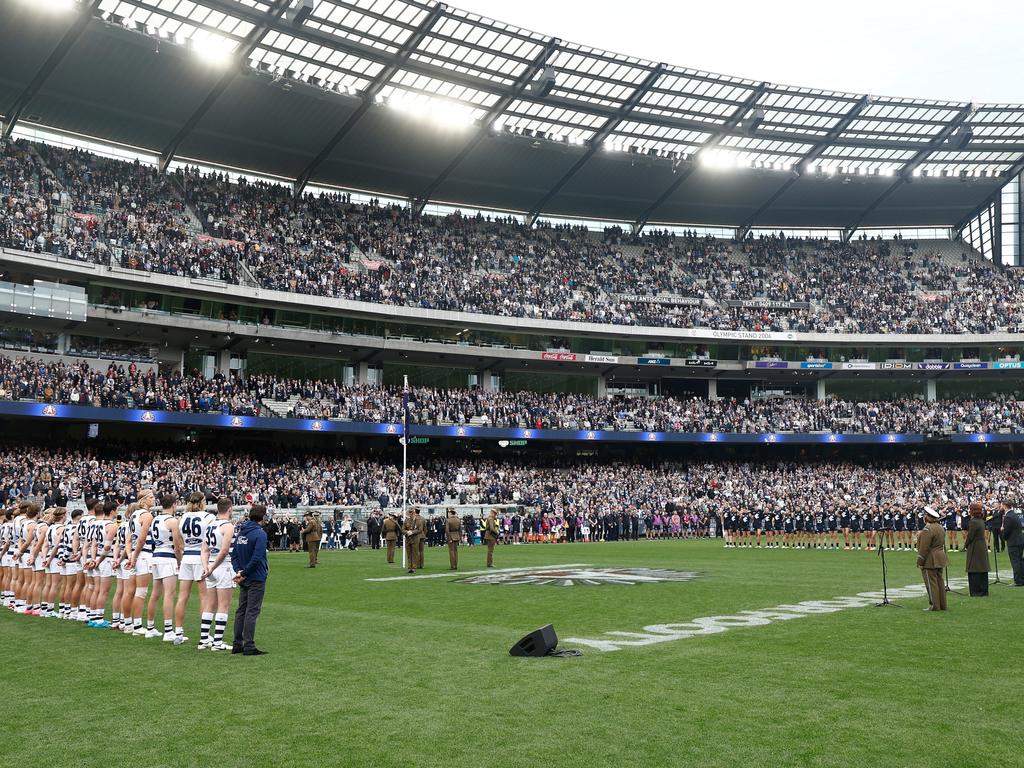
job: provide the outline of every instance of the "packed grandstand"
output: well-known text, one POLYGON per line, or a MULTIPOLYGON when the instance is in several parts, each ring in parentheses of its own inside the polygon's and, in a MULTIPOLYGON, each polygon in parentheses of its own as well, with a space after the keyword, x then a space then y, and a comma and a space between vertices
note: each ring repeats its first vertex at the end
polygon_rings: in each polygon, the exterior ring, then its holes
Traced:
POLYGON ((594 233, 581 226, 528 226, 510 217, 475 215, 413 216, 407 207, 379 202, 353 203, 346 193, 294 195, 288 186, 259 181, 230 181, 225 174, 186 168, 168 176, 139 163, 113 160, 79 150, 15 141, 5 148, 0 183, 0 243, 12 248, 143 271, 237 283, 246 279, 265 289, 391 305, 469 312, 509 317, 643 326, 821 333, 984 333, 1017 329, 1022 323, 1024 276, 983 260, 967 245, 865 239, 846 242, 764 235, 735 241, 660 231, 625 237, 617 226, 594 233))

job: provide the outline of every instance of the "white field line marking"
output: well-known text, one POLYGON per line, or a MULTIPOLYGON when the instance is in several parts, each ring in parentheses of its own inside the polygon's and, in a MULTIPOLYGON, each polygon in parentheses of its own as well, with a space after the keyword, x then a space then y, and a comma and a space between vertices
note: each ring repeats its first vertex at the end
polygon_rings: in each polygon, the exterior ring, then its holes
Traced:
MULTIPOLYGON (((828 600, 808 600, 793 604, 784 604, 758 610, 743 610, 731 615, 720 615, 693 619, 687 622, 652 625, 645 626, 641 632, 609 631, 604 634, 610 637, 592 639, 572 637, 563 638, 563 643, 587 646, 605 652, 615 651, 631 647, 639 647, 686 639, 695 636, 716 634, 737 628, 769 625, 775 622, 801 618, 811 615, 832 613, 852 608, 864 607, 875 604, 884 597, 881 591, 858 592, 855 596, 836 597, 828 600)), ((892 599, 925 597, 926 589, 922 582, 888 590, 888 596, 892 599)), ((965 588, 969 583, 966 577, 949 578, 949 589, 965 588)), ((1012 578, 1012 573, 1000 571, 1000 576, 1012 578)))
POLYGON ((387 577, 366 578, 366 581, 375 582, 384 582, 452 577, 457 577, 490 574, 526 572, 537 570, 590 567, 590 564, 559 564, 557 565, 539 566, 499 569, 489 569, 473 571, 447 571, 441 573, 387 577))
POLYGON ((383 577, 376 579, 368 579, 367 582, 410 582, 416 579, 440 579, 451 578, 455 575, 462 577, 466 575, 481 575, 485 573, 517 573, 530 570, 548 570, 552 568, 589 568, 591 563, 579 562, 569 562, 556 565, 532 565, 528 567, 516 568, 487 568, 483 570, 448 570, 441 573, 426 573, 414 575, 403 575, 403 577, 383 577))

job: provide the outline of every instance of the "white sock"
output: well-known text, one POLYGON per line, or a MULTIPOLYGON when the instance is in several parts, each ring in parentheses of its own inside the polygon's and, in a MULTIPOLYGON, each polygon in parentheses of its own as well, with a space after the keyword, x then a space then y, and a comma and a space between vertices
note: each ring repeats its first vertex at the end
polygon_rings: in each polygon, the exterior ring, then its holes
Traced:
POLYGON ((210 628, 214 618, 214 614, 211 612, 203 612, 201 615, 201 629, 200 636, 201 642, 205 642, 209 641, 210 628))
POLYGON ((215 616, 214 642, 221 642, 226 628, 228 613, 217 613, 215 616))

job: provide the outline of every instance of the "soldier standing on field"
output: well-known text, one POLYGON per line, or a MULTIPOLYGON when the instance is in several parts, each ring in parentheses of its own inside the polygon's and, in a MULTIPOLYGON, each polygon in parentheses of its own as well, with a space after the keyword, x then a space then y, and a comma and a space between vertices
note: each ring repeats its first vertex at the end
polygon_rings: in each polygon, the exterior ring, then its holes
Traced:
POLYGON ((926 525, 920 534, 917 544, 917 565, 921 569, 928 592, 930 607, 924 610, 939 611, 947 611, 947 599, 942 570, 950 564, 945 549, 945 529, 939 523, 940 513, 928 505, 925 509, 926 525))
POLYGON ((315 568, 317 565, 320 546, 323 531, 320 513, 307 512, 305 516, 305 526, 301 531, 305 538, 309 560, 308 568, 315 568))
POLYGON ((487 567, 493 567, 493 550, 499 536, 499 526, 497 520, 497 510, 492 508, 484 522, 483 538, 487 548, 487 558, 486 563, 487 567))
POLYGON ((422 567, 419 559, 421 541, 424 534, 424 527, 423 520, 415 506, 409 509, 403 525, 403 530, 405 541, 408 572, 413 574, 418 567, 422 567))
POLYGON ((384 520, 382 524, 382 532, 386 543, 387 563, 394 564, 394 558, 396 543, 399 537, 400 527, 394 516, 389 514, 384 520))
POLYGON ((452 507, 447 510, 447 519, 445 522, 445 529, 449 552, 450 566, 450 570, 458 570, 458 547, 462 537, 462 524, 456 512, 452 507))

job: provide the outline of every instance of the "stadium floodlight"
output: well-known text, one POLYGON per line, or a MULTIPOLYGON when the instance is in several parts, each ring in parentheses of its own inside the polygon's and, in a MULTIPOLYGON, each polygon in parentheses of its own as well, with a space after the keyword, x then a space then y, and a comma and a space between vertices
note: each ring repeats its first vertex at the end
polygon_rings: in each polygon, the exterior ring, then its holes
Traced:
POLYGON ((424 119, 441 127, 465 128, 473 124, 474 118, 472 110, 458 103, 449 100, 436 98, 420 94, 416 94, 395 90, 388 99, 388 106, 415 117, 424 119))
POLYGON ((228 63, 235 46, 233 42, 219 35, 211 33, 202 34, 198 32, 188 39, 188 45, 199 58, 210 64, 222 66, 228 63))
POLYGON ((73 10, 78 5, 77 0, 22 0, 23 3, 28 4, 47 12, 67 12, 73 10))

